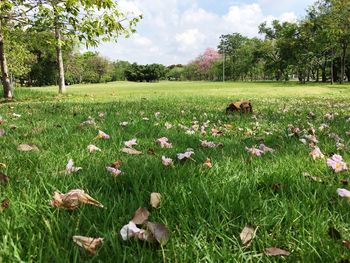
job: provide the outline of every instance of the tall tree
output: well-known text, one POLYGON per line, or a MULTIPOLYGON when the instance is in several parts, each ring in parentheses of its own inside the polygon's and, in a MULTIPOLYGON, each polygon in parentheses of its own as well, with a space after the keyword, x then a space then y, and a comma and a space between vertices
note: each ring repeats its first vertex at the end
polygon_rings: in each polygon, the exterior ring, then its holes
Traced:
POLYGON ((62 46, 68 41, 78 38, 78 40, 88 46, 95 46, 102 41, 108 41, 115 40, 122 35, 127 36, 135 30, 136 23, 143 17, 139 16, 130 16, 119 11, 117 3, 112 0, 98 0, 93 1, 89 0, 41 0, 40 3, 39 11, 36 17, 37 24, 51 29, 55 36, 55 44, 59 76, 59 93, 65 93, 64 66, 62 52, 62 46))

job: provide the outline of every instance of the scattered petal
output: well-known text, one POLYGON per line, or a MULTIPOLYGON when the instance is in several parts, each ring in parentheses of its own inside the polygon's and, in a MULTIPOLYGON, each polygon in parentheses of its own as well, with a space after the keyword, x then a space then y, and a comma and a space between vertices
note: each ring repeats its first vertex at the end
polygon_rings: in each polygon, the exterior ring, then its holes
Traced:
POLYGON ((313 159, 314 160, 319 159, 323 159, 324 157, 324 156, 321 151, 319 147, 315 147, 310 154, 310 155, 313 159))
POLYGON ((342 197, 347 198, 350 202, 350 191, 346 189, 340 188, 339 188, 336 190, 339 196, 342 197))
POLYGON ((99 129, 97 136, 96 135, 95 139, 108 139, 111 137, 109 135, 104 132, 100 130, 99 129))
POLYGON ((341 172, 347 170, 347 164, 344 162, 343 161, 342 156, 335 154, 332 157, 327 159, 327 165, 333 169, 335 173, 341 172))
POLYGON ((83 248, 88 251, 91 255, 93 255, 95 254, 97 249, 103 242, 103 238, 95 238, 80 236, 73 236, 73 241, 79 246, 83 248))
POLYGON ((192 158, 190 157, 195 153, 191 150, 187 150, 186 152, 177 154, 177 158, 180 160, 192 158))
POLYGON ((160 193, 155 193, 154 191, 152 194, 151 192, 150 199, 150 203, 153 208, 157 208, 158 207, 160 203, 161 197, 160 193))
POLYGON ((133 148, 134 145, 137 145, 137 139, 131 139, 133 140, 126 141, 125 140, 124 145, 129 148, 133 148))
POLYGON ((86 121, 82 122, 79 126, 81 127, 86 126, 95 126, 96 124, 94 119, 90 116, 89 116, 86 121))
POLYGON ((112 167, 106 167, 106 170, 112 174, 112 175, 117 176, 121 175, 122 173, 122 171, 116 168, 112 167))
POLYGON ((128 122, 124 121, 125 122, 121 122, 120 125, 122 127, 126 127, 128 124, 128 122))
POLYGON ((169 139, 166 137, 162 137, 158 139, 155 141, 161 145, 161 148, 168 148, 166 149, 172 148, 172 144, 170 142, 169 144, 169 139))
POLYGON ((164 156, 162 156, 162 164, 165 166, 171 166, 173 164, 173 160, 170 158, 168 158, 164 156))
POLYGON ((83 167, 76 167, 75 168, 74 163, 72 159, 70 159, 67 164, 66 167, 65 173, 66 175, 77 172, 83 169, 81 168, 83 167))
POLYGON ((87 151, 90 153, 97 151, 101 151, 101 149, 94 145, 91 144, 87 146, 87 151))

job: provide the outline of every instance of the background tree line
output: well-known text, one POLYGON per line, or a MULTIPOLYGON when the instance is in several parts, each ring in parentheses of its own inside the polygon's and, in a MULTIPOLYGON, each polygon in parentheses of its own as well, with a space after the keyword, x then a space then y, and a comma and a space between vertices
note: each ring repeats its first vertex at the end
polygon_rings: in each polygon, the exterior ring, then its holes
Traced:
POLYGON ((198 80, 220 81, 225 80, 239 80, 243 81, 266 80, 286 81, 294 78, 302 82, 312 81, 333 82, 350 81, 350 5, 347 0, 319 0, 309 7, 304 18, 294 23, 275 20, 271 24, 263 23, 258 28, 264 38, 249 38, 237 33, 221 35, 217 50, 209 48, 185 66, 180 64, 167 66, 159 64, 141 65, 124 61, 111 61, 94 52, 80 53, 78 47, 83 43, 94 46, 102 40, 108 41, 122 34, 127 35, 134 32, 133 28, 140 18, 127 18, 118 11, 112 0, 95 1, 72 0, 68 1, 60 0, 34 1, 30 0, 8 0, 0 2, 0 61, 5 97, 12 95, 7 92, 10 83, 31 86, 58 85, 63 93, 65 84, 88 83, 96 83, 121 80, 152 82, 165 79, 174 81, 187 80, 193 81, 198 80), (104 10, 103 20, 95 16, 87 16, 96 8, 104 10), (126 28, 119 21, 130 21, 126 28), (34 9, 36 15, 32 17, 34 9))

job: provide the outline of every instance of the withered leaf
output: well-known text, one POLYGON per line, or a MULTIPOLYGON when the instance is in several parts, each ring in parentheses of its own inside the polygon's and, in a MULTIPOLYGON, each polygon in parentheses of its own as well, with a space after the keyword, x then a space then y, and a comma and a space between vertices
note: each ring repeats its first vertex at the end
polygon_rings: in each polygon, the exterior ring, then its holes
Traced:
POLYGON ((149 212, 146 208, 138 208, 135 213, 133 217, 132 222, 137 225, 139 225, 144 224, 147 220, 149 216, 150 213, 149 212))
POLYGON ((125 153, 132 155, 138 155, 142 154, 142 152, 132 148, 126 148, 126 147, 122 149, 122 152, 125 153))
POLYGON ((89 204, 103 208, 103 205, 99 202, 87 194, 82 190, 78 189, 74 189, 76 190, 72 190, 65 194, 62 194, 58 192, 54 192, 53 196, 53 200, 49 203, 53 206, 64 208, 71 210, 78 208, 79 204, 82 203, 89 204))
POLYGON ((213 167, 213 165, 210 159, 208 158, 204 161, 203 165, 208 168, 209 168, 209 169, 213 167))
POLYGON ((342 242, 343 246, 349 249, 350 249, 350 241, 346 240, 343 240, 342 242))
POLYGON ((6 175, 4 173, 0 172, 0 183, 7 184, 9 182, 10 178, 6 175))
POLYGON ((152 194, 151 192, 150 199, 150 203, 153 208, 157 208, 158 207, 160 203, 161 197, 160 193, 155 193, 154 191, 152 194))
POLYGON ((5 129, 0 128, 0 137, 4 136, 6 132, 5 133, 5 129))
POLYGON ((346 179, 341 179, 340 182, 344 185, 348 185, 349 183, 350 182, 346 179))
POLYGON ((5 198, 1 203, 1 211, 2 211, 8 208, 9 206, 9 202, 10 202, 8 198, 5 198))
POLYGON ((122 165, 122 161, 121 160, 117 160, 110 165, 110 166, 117 169, 121 167, 122 165))
POLYGON ((80 236, 73 236, 73 241, 79 246, 83 248, 88 251, 91 255, 93 255, 95 254, 97 249, 103 242, 103 238, 95 238, 80 236))
POLYGON ((38 147, 36 145, 32 144, 21 144, 17 146, 17 150, 25 152, 32 151, 37 151, 35 152, 39 151, 38 147))
POLYGON ((255 236, 255 229, 250 225, 246 225, 243 229, 241 233, 240 234, 240 238, 242 242, 243 246, 248 247, 252 244, 251 243, 255 236))
POLYGON ((167 227, 163 224, 160 224, 151 222, 147 222, 147 227, 159 244, 163 246, 166 245, 169 239, 169 231, 167 227))
POLYGON ((290 254, 290 252, 276 247, 268 247, 270 248, 265 248, 264 251, 267 256, 289 256, 290 254))

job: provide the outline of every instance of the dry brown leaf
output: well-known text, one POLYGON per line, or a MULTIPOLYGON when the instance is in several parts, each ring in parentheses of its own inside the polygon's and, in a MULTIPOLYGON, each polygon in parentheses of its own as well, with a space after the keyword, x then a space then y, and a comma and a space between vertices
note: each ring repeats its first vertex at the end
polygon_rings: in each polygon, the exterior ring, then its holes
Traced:
POLYGON ((210 159, 208 158, 204 161, 203 165, 208 168, 212 168, 213 165, 210 159))
POLYGON ((88 251, 91 255, 93 255, 95 254, 97 249, 103 242, 103 238, 95 238, 80 236, 73 236, 73 241, 79 246, 83 248, 88 251))
POLYGON ((0 172, 0 183, 7 184, 9 182, 10 178, 6 175, 4 173, 0 172))
POLYGON ((32 151, 37 151, 35 152, 39 151, 38 147, 36 145, 32 144, 21 144, 17 146, 17 150, 25 152, 32 151))
POLYGON ((54 192, 53 196, 53 200, 49 203, 53 206, 64 208, 71 210, 78 208, 79 204, 82 203, 89 204, 103 208, 103 205, 99 202, 91 197, 82 190, 78 189, 74 189, 76 190, 72 190, 65 194, 62 194, 58 192, 54 192))
POLYGON ((276 247, 268 247, 270 248, 265 248, 264 251, 267 256, 289 256, 290 254, 290 252, 276 247))
POLYGON ((121 167, 122 165, 122 161, 121 160, 117 160, 110 165, 110 166, 117 169, 121 167))
POLYGON ((0 137, 4 136, 6 132, 5 131, 5 130, 1 128, 0 131, 0 137))
POLYGON ((1 203, 1 209, 0 210, 2 211, 6 210, 9 206, 9 202, 10 202, 8 198, 5 198, 1 203))
POLYGON ((147 220, 149 216, 150 213, 149 212, 146 208, 138 208, 135 213, 133 217, 132 222, 137 225, 139 225, 144 224, 147 220))
POLYGON ((252 244, 251 243, 255 236, 255 229, 250 225, 246 225, 243 229, 241 233, 240 234, 240 238, 242 242, 243 246, 248 247, 252 244))
POLYGON ((233 129, 234 128, 233 125, 229 124, 224 124, 224 127, 227 129, 233 129))
POLYGON ((160 203, 161 197, 160 193, 155 193, 154 191, 152 194, 151 192, 150 199, 150 203, 153 208, 157 208, 158 207, 160 203))
POLYGON ((166 245, 169 239, 169 231, 167 227, 163 224, 154 223, 150 222, 147 222, 147 227, 159 244, 163 246, 166 245))
POLYGON ((132 155, 138 155, 142 154, 142 152, 132 148, 126 148, 126 147, 122 149, 122 152, 125 153, 132 155))
POLYGON ((343 246, 349 249, 350 249, 350 241, 346 240, 343 240, 342 242, 343 246))

